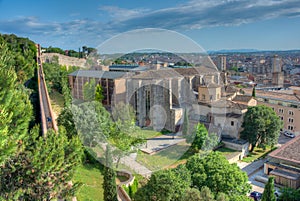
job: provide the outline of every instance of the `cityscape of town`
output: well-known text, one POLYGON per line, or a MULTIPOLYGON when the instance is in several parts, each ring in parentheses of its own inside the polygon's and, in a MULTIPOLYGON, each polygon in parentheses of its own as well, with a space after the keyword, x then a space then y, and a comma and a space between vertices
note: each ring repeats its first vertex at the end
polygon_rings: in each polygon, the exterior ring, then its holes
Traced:
POLYGON ((207 1, 202 0, 151 2, 92 0, 84 3, 80 1, 22 2, 0 0, 0 64, 0 200, 123 201, 300 201, 300 64, 299 15, 300 5, 297 0, 207 1))

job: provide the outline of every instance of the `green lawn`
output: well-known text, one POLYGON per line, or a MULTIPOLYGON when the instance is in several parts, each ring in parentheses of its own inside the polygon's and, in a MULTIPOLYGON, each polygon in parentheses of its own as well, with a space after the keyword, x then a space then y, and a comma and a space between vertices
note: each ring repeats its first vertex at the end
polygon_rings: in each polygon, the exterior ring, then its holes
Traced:
POLYGON ((137 158, 137 162, 141 163, 142 164, 151 170, 157 170, 169 167, 175 164, 178 164, 186 161, 187 158, 193 154, 188 151, 190 145, 184 142, 183 142, 176 145, 174 145, 157 153, 153 155, 150 155, 139 151, 137 158))
POLYGON ((51 101, 52 108, 57 115, 59 115, 64 106, 64 99, 63 95, 56 91, 57 90, 51 90, 53 91, 49 94, 51 101))
POLYGON ((259 148, 255 147, 252 153, 250 152, 248 156, 242 159, 244 160, 241 161, 246 162, 252 162, 257 159, 261 158, 265 156, 270 152, 276 149, 276 148, 275 146, 272 150, 271 147, 267 147, 264 151, 262 148, 259 148))
POLYGON ((74 181, 78 181, 83 183, 82 187, 79 190, 76 195, 78 201, 94 201, 103 200, 103 189, 102 185, 103 181, 103 176, 98 165, 90 164, 84 164, 79 167, 76 172, 74 177, 74 181))
POLYGON ((220 153, 228 159, 232 158, 234 156, 238 153, 238 151, 228 148, 224 147, 220 147, 222 148, 218 148, 218 149, 214 151, 222 152, 220 153))
POLYGON ((160 132, 148 129, 136 129, 138 130, 131 134, 131 135, 136 137, 144 139, 156 137, 161 135, 165 133, 161 132, 160 132))

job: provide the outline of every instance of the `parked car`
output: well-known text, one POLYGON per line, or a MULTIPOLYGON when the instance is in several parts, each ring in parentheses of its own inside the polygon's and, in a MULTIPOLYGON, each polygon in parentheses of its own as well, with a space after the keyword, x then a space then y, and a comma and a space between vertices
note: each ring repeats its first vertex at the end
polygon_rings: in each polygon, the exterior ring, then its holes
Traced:
POLYGON ((254 198, 255 201, 259 201, 262 197, 262 193, 256 192, 258 191, 254 191, 250 193, 250 197, 254 198))
POLYGON ((296 136, 292 133, 288 131, 284 131, 284 133, 283 134, 288 137, 293 138, 296 136))

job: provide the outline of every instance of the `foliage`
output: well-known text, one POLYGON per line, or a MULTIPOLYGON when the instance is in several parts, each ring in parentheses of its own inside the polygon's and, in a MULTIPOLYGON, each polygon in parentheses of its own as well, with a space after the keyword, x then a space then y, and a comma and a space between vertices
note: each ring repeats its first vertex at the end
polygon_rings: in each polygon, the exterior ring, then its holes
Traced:
POLYGON ((276 201, 275 191, 274 182, 274 177, 269 177, 267 184, 265 186, 264 190, 261 201, 276 201))
POLYGON ((85 146, 94 147, 96 143, 105 141, 109 137, 111 136, 115 129, 109 113, 103 106, 100 102, 95 101, 91 102, 85 102, 81 104, 77 105, 72 105, 71 109, 73 114, 74 122, 76 126, 77 131, 85 146))
POLYGON ((184 116, 183 127, 182 131, 183 135, 185 135, 189 134, 189 128, 190 124, 189 126, 189 121, 187 109, 185 109, 184 116))
POLYGON ((153 173, 148 183, 137 191, 135 195, 134 200, 139 201, 149 200, 149 201, 153 200, 160 201, 179 200, 183 195, 186 189, 190 186, 191 182, 190 174, 189 173, 185 166, 178 166, 177 168, 171 169, 161 170, 153 173))
POLYGON ((23 84, 34 76, 34 72, 36 65, 36 54, 37 50, 34 42, 26 38, 17 37, 16 35, 10 34, 11 35, 3 34, 5 35, 0 35, 0 44, 1 44, 5 41, 10 52, 6 55, 11 55, 11 60, 7 63, 16 73, 18 82, 22 83, 23 84))
POLYGON ((200 191, 196 188, 188 188, 185 192, 182 198, 181 197, 181 201, 202 201, 201 194, 200 196, 200 191))
POLYGON ((21 144, 27 134, 29 123, 32 117, 32 108, 29 101, 27 91, 25 91, 24 87, 17 82, 17 76, 12 66, 11 61, 11 54, 4 42, 0 44, 0 150, 1 154, 0 159, 0 166, 6 160, 17 152, 20 144, 21 144))
POLYGON ((98 101, 102 103, 103 98, 104 100, 103 90, 102 86, 98 84, 96 85, 95 94, 95 101, 98 101))
POLYGON ((218 193, 222 192, 226 194, 231 194, 244 195, 250 190, 250 186, 248 183, 248 178, 246 173, 240 170, 236 164, 229 164, 225 157, 218 152, 210 152, 207 156, 203 155, 197 154, 189 158, 186 165, 188 169, 191 173, 192 181, 193 186, 197 186, 198 189, 201 189, 204 185, 211 189, 214 193, 218 193))
POLYGON ((282 201, 299 201, 300 199, 300 189, 297 190, 295 189, 285 187, 280 190, 281 194, 280 193, 279 200, 282 201))
POLYGON ((208 132, 204 125, 205 124, 202 124, 198 123, 195 127, 194 131, 192 135, 188 137, 187 142, 190 143, 191 143, 191 148, 198 152, 203 146, 207 138, 208 134, 208 132))
POLYGON ((112 167, 112 157, 110 147, 108 144, 106 147, 105 157, 106 163, 104 169, 104 180, 103 184, 104 192, 104 200, 107 201, 117 201, 117 194, 116 179, 116 175, 115 171, 112 167))
POLYGON ((214 147, 218 145, 219 139, 219 137, 215 134, 214 133, 208 134, 208 132, 206 128, 203 124, 198 123, 195 127, 194 131, 192 134, 192 135, 187 136, 187 142, 190 143, 191 143, 191 148, 195 150, 193 151, 199 152, 201 149, 206 151, 213 150, 214 147))
POLYGON ((132 198, 133 198, 138 189, 138 183, 137 179, 134 179, 133 184, 128 186, 127 188, 125 185, 121 187, 127 192, 127 193, 131 199, 132 198))
POLYGON ((61 126, 59 129, 59 133, 57 134, 50 130, 44 138, 39 136, 39 130, 36 126, 31 132, 26 141, 24 141, 25 146, 25 150, 9 160, 2 166, 0 174, 1 179, 0 194, 3 199, 10 200, 48 200, 59 197, 67 198, 73 196, 80 185, 79 183, 70 184, 72 177, 77 166, 81 163, 82 153, 82 148, 80 140, 75 137, 70 140, 67 139, 65 131, 61 126))
POLYGON ((254 97, 255 99, 256 95, 256 91, 255 87, 253 87, 252 92, 252 97, 254 97))
POLYGON ((68 68, 65 66, 59 65, 58 63, 54 62, 50 63, 43 63, 43 69, 45 76, 45 80, 47 84, 49 93, 51 93, 51 90, 54 89, 58 91, 59 93, 63 93, 64 96, 68 86, 68 74, 78 69, 78 67, 73 66, 69 66, 68 68))
POLYGON ((49 46, 48 48, 42 48, 44 49, 46 53, 56 53, 63 54, 64 56, 65 52, 65 51, 60 48, 56 47, 49 46))
POLYGON ((202 148, 204 151, 208 151, 212 150, 217 146, 219 142, 219 138, 217 134, 213 133, 212 133, 210 134, 206 137, 206 138, 205 142, 202 148))
POLYGON ((259 146, 264 147, 267 145, 273 146, 277 143, 280 132, 281 127, 282 128, 283 124, 275 112, 269 107, 262 105, 257 105, 259 106, 248 107, 248 111, 246 112, 242 126, 243 130, 241 133, 241 138, 248 140, 251 145, 251 152, 253 151, 254 147, 259 146))
POLYGON ((71 112, 71 107, 64 107, 64 108, 60 114, 59 115, 57 120, 58 126, 64 126, 67 132, 67 135, 69 139, 73 137, 73 136, 77 136, 78 133, 77 132, 74 120, 72 110, 71 112))
POLYGON ((254 200, 250 198, 245 195, 239 195, 233 194, 229 196, 229 200, 232 201, 252 201, 254 200))
POLYGON ((116 124, 116 125, 120 131, 125 132, 134 132, 136 128, 135 123, 136 118, 135 113, 135 112, 132 106, 123 102, 119 102, 112 110, 112 117, 116 124))
POLYGON ((238 67, 236 66, 234 66, 229 69, 236 72, 238 72, 238 67))
POLYGON ((95 79, 91 79, 90 81, 85 83, 83 87, 83 97, 85 101, 91 101, 95 100, 95 92, 96 88, 95 79))

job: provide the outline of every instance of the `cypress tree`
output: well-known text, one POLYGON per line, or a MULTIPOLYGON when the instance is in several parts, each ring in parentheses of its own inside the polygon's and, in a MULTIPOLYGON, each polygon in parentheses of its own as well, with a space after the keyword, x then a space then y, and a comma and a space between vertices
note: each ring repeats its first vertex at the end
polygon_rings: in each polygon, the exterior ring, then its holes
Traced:
POLYGON ((254 97, 255 99, 256 95, 256 90, 254 86, 252 92, 252 97, 254 97))
POLYGON ((274 184, 274 177, 269 177, 268 181, 264 189, 264 191, 262 197, 262 201, 276 201, 275 191, 274 184))
POLYGON ((184 114, 183 130, 183 135, 187 135, 189 132, 189 122, 187 110, 186 108, 184 114))
POLYGON ((111 146, 107 145, 106 148, 105 158, 106 162, 104 170, 104 180, 103 184, 104 194, 104 200, 107 201, 117 201, 117 195, 116 178, 116 174, 113 168, 112 157, 110 147, 111 146))

